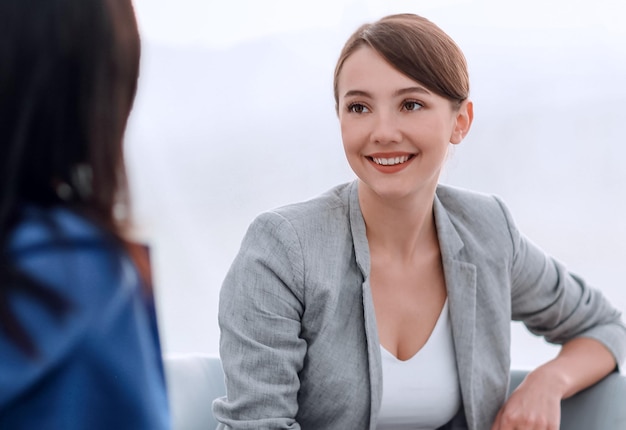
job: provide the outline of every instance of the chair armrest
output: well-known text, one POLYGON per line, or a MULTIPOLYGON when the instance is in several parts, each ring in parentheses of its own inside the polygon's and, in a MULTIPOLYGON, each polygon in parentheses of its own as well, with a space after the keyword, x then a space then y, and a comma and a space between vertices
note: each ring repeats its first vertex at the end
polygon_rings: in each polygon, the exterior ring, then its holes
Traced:
MULTIPOLYGON (((572 430, 586 430, 595 429, 626 430, 626 376, 619 373, 614 372, 592 386, 561 402, 561 429, 572 430)), ((528 372, 524 370, 512 370, 509 394, 519 385, 528 372)))
POLYGON ((214 429, 218 426, 212 412, 212 401, 218 397, 225 395, 225 388, 224 375, 219 357, 211 355, 191 354, 187 355, 164 355, 164 369, 166 378, 173 430, 201 430, 214 429))

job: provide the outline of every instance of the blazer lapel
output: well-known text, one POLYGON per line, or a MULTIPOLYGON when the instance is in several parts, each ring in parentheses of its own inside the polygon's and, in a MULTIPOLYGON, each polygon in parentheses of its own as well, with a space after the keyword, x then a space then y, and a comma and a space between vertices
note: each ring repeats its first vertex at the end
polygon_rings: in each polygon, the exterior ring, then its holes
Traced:
POLYGON ((375 313, 369 278, 370 270, 370 257, 365 225, 359 204, 357 180, 351 184, 350 195, 350 226, 352 235, 357 266, 363 275, 362 292, 364 315, 367 354, 368 358, 370 389, 370 430, 375 430, 378 413, 380 408, 382 393, 382 366, 380 352, 380 345, 375 317, 375 313))
POLYGON ((448 298, 459 380, 467 423, 470 429, 476 428, 477 420, 476 414, 478 406, 473 393, 475 387, 474 374, 474 345, 476 314, 476 266, 461 259, 459 254, 464 245, 448 215, 446 210, 436 196, 434 206, 435 219, 441 252, 448 298))

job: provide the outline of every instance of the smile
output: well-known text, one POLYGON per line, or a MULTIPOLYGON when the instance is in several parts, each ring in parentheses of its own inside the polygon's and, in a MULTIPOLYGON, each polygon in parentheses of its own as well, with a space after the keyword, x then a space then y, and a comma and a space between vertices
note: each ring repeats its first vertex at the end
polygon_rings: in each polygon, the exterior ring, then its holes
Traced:
POLYGON ((391 166, 405 163, 406 162, 412 157, 408 155, 404 155, 402 156, 401 156, 390 158, 370 157, 376 164, 384 166, 391 166))

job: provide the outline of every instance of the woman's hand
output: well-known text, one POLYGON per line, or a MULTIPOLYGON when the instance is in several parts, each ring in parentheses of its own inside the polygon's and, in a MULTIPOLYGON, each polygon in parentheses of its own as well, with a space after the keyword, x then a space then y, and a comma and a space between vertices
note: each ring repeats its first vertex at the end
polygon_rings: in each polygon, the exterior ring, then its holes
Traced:
POLYGON ((560 404, 562 396, 561 385, 548 375, 543 374, 540 368, 530 373, 512 394, 499 411, 491 430, 558 430, 560 426, 560 404))
POLYGON ((505 403, 498 413, 491 430, 558 430, 560 426, 560 403, 562 399, 569 397, 599 381, 616 368, 616 362, 611 352, 597 340, 589 338, 575 338, 564 344, 556 358, 530 372, 505 403))

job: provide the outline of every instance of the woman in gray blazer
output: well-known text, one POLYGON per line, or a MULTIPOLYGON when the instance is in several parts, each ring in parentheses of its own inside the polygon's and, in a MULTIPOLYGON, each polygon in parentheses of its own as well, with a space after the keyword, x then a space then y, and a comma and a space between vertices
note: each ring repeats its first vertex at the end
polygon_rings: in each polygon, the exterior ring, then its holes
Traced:
POLYGON ((221 289, 219 316, 221 331, 220 352, 226 376, 227 396, 213 402, 214 413, 223 429, 333 429, 431 428, 489 430, 558 429, 560 400, 598 381, 622 363, 626 354, 626 329, 617 310, 598 292, 546 254, 518 231, 507 209, 497 197, 438 184, 439 175, 451 144, 459 144, 469 131, 473 117, 465 58, 455 43, 434 24, 418 15, 392 15, 358 29, 347 41, 336 66, 334 88, 337 112, 347 159, 358 179, 311 200, 260 214, 251 225, 221 289), (508 399, 511 319, 522 321, 532 332, 563 346, 557 357, 533 371, 508 399), (394 418, 394 412, 382 411, 386 396, 397 394, 404 407, 434 403, 399 426, 385 426, 381 417, 394 418), (452 349, 429 348, 429 358, 413 370, 388 375, 383 353, 402 365, 421 355, 436 335, 452 349), (453 388, 436 403, 419 392, 432 370, 453 388), (437 329, 448 321, 449 331, 437 329), (446 362, 449 373, 439 372, 446 362))

